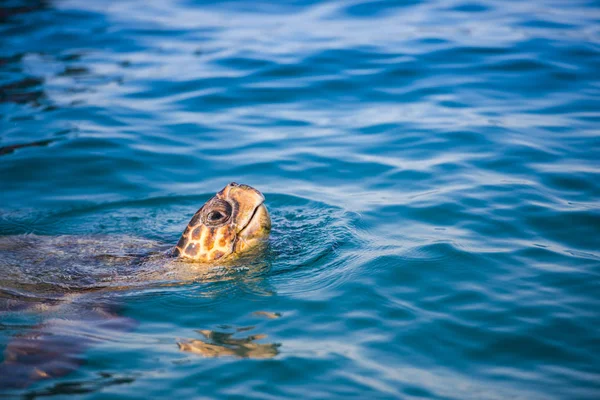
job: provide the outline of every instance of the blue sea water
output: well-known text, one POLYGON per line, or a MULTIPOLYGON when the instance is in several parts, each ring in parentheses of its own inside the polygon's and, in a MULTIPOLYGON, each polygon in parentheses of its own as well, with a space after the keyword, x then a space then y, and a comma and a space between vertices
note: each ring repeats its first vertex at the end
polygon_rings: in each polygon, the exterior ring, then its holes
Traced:
MULTIPOLYGON (((240 269, 232 279, 120 293, 121 315, 138 322, 130 331, 105 331, 80 356, 83 365, 74 372, 9 393, 28 397, 125 398, 207 398, 598 399, 600 392, 600 7, 596 0, 483 1, 451 0, 253 1, 9 0, 0 3, 0 235, 131 235, 174 244, 194 211, 229 181, 251 184, 263 192, 274 223, 265 269, 240 269), (262 345, 262 357, 208 357, 180 351, 177 341, 194 338, 231 348, 241 342, 262 345)), ((0 349, 35 323, 17 313, 0 317, 0 349)))

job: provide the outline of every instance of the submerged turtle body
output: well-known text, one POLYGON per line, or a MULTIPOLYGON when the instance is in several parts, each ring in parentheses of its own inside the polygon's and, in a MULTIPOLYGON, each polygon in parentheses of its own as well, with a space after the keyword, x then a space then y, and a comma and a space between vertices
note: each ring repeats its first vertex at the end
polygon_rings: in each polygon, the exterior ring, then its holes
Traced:
MULTIPOLYGON (((262 193, 249 186, 230 183, 202 206, 192 218, 175 247, 151 240, 121 235, 115 236, 50 236, 27 235, 0 237, 0 311, 37 310, 71 307, 76 310, 68 323, 73 324, 73 318, 86 326, 92 324, 105 325, 108 320, 112 329, 128 330, 135 325, 131 320, 118 316, 113 302, 94 303, 94 297, 85 301, 76 301, 89 293, 128 289, 147 285, 180 283, 209 279, 217 274, 214 267, 233 265, 244 255, 252 255, 268 237, 271 224, 262 193)), ((65 374, 77 366, 75 354, 90 345, 83 336, 61 335, 61 320, 50 320, 37 326, 29 333, 18 337, 7 346, 0 369, 0 388, 7 382, 23 386, 32 381, 65 374)))
POLYGON ((186 280, 215 265, 227 265, 264 244, 269 235, 271 224, 269 214, 264 204, 264 197, 258 190, 246 185, 230 183, 202 206, 193 216, 175 247, 152 240, 123 235, 59 236, 22 235, 0 237, 0 284, 5 288, 14 285, 29 287, 34 292, 39 292, 39 286, 54 286, 56 290, 89 289, 93 287, 113 286, 157 281, 186 280))

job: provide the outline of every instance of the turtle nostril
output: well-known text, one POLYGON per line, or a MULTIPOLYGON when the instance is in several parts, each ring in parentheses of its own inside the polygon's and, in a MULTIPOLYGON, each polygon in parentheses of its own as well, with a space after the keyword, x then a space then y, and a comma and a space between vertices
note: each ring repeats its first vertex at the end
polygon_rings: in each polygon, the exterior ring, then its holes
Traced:
POLYGON ((235 182, 231 182, 229 185, 233 187, 236 187, 240 185, 235 182))

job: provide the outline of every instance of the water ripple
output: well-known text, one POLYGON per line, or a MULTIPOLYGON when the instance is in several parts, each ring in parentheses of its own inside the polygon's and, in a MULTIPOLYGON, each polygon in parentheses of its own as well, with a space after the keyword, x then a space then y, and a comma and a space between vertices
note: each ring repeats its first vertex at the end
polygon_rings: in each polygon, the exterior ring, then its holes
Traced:
MULTIPOLYGON (((106 333, 103 346, 84 354, 86 364, 77 373, 17 394, 44 395, 99 393, 106 396, 225 397, 523 398, 596 398, 599 391, 598 347, 600 196, 598 123, 600 119, 600 19, 596 2, 466 0, 397 2, 382 0, 252 2, 146 1, 14 0, 0 6, 0 234, 137 236, 167 246, 175 242, 190 216, 215 190, 230 181, 249 183, 264 192, 274 225, 269 249, 261 260, 204 280, 170 287, 144 286, 77 304, 121 303, 124 314, 141 322, 134 331, 106 333), (275 357, 264 361, 193 357, 179 352, 176 339, 195 337, 194 330, 217 332, 255 325, 278 346, 275 357), (261 309, 283 315, 262 325, 248 316, 261 309)), ((17 332, 37 323, 15 312, 2 320, 2 347, 17 332)), ((72 269, 58 267, 57 276, 68 277, 72 269)), ((49 300, 60 299, 45 282, 49 300)), ((6 297, 26 295, 19 291, 2 293, 6 297)), ((32 270, 31 279, 50 271, 32 270)))

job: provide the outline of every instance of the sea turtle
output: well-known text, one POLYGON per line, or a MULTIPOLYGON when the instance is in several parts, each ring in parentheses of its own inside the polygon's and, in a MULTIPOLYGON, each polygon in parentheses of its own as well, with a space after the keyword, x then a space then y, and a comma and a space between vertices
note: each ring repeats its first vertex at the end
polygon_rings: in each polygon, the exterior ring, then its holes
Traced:
MULTIPOLYGON (((216 270, 228 269, 248 256, 253 257, 266 241, 272 225, 262 193, 247 185, 230 183, 202 206, 193 216, 174 248, 151 240, 121 236, 54 236, 24 235, 0 237, 0 312, 35 310, 42 313, 52 310, 69 318, 48 318, 30 330, 13 338, 4 351, 4 359, 0 366, 0 388, 8 386, 25 386, 33 381, 66 374, 80 364, 82 351, 94 343, 94 334, 103 329, 131 330, 135 323, 131 319, 118 315, 115 304, 97 294, 134 288, 150 284, 162 285, 209 279, 217 274, 216 270)), ((181 350, 202 353, 204 347, 198 341, 180 345, 181 350)), ((233 342, 229 340, 221 344, 222 355, 231 352, 222 345, 231 346, 233 342)), ((210 350, 218 353, 219 344, 210 350)), ((273 354, 273 349, 269 348, 264 354, 273 354)), ((248 352, 249 345, 244 343, 244 351, 248 352)))

